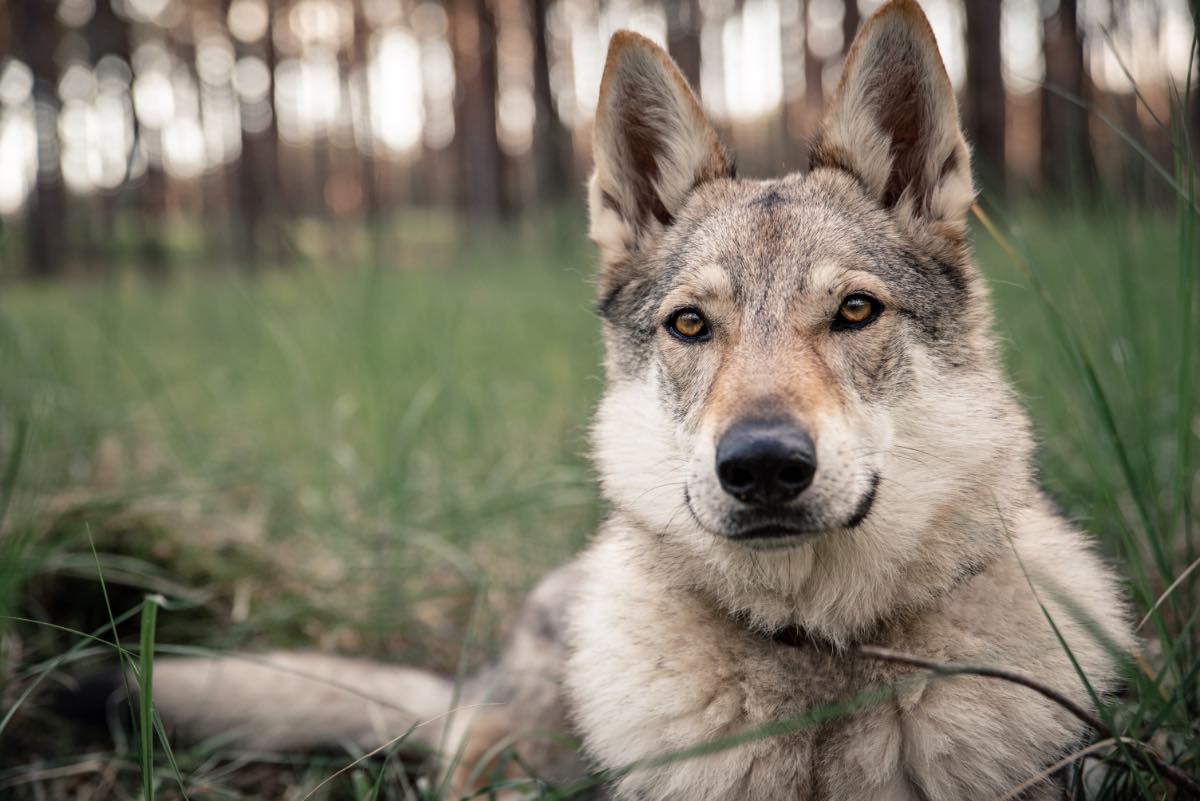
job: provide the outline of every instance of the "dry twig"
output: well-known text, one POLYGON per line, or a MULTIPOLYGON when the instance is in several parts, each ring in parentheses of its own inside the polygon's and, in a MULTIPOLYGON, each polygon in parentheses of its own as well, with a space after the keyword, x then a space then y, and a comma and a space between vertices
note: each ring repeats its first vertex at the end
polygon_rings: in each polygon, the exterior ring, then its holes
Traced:
MULTIPOLYGON (((1093 729, 1106 737, 1117 740, 1118 736, 1099 718, 1058 691, 1018 671, 992 667, 945 663, 934 660, 881 647, 868 645, 858 647, 858 652, 865 657, 922 668, 943 676, 970 675, 1007 681, 1033 690, 1066 710, 1093 729)), ((1200 798, 1200 783, 1160 757, 1143 742, 1126 738, 1119 738, 1131 746, 1130 753, 1147 768, 1171 781, 1181 793, 1183 798, 1200 798)))

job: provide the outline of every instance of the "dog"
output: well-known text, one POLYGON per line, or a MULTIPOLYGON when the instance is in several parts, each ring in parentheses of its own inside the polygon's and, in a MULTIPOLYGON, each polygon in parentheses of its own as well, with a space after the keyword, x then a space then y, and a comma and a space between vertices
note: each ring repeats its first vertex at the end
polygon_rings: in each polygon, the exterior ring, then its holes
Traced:
MULTIPOLYGON (((599 297, 607 382, 593 428, 595 465, 611 514, 584 554, 535 588, 499 661, 461 684, 414 669, 308 654, 158 660, 152 694, 163 721, 182 735, 263 749, 309 749, 343 743, 369 751, 402 737, 438 752, 459 793, 513 770, 496 756, 510 747, 541 775, 562 782, 599 770, 615 798, 642 801, 816 799, 955 801, 998 797, 1041 773, 1089 734, 1072 714, 1031 689, 977 675, 943 676, 871 657, 861 646, 891 649, 940 663, 1000 666, 1021 673, 1086 708, 1117 688, 1125 657, 1136 647, 1117 578, 1038 487, 1030 423, 1002 369, 986 283, 973 260, 967 219, 976 194, 956 100, 929 24, 915 0, 891 0, 865 22, 848 53, 840 83, 812 144, 810 170, 775 180, 738 180, 731 158, 681 73, 662 48, 631 32, 614 35, 604 70, 593 137, 595 170, 589 184, 590 234, 600 252, 599 297), (581 752, 553 732, 577 735, 581 752)), ((1048 780, 1032 783, 1023 798, 1051 799, 1058 791, 1048 780)))

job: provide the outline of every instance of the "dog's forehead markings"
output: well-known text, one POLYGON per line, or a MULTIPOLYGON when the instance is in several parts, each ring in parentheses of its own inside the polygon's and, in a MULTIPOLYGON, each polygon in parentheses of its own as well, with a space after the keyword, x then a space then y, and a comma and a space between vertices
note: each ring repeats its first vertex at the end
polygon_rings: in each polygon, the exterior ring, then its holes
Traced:
POLYGON ((844 265, 833 259, 827 258, 818 258, 813 261, 806 274, 807 285, 816 288, 825 288, 827 293, 831 294, 848 280, 850 272, 844 265))
POLYGON ((734 288, 729 274, 720 261, 698 260, 680 269, 668 286, 664 287, 665 294, 659 305, 672 307, 683 303, 694 302, 700 303, 725 301, 734 295, 734 288))
POLYGON ((693 291, 703 297, 711 297, 730 294, 731 288, 730 277, 728 272, 721 263, 713 261, 707 261, 702 263, 692 271, 691 280, 693 291))
POLYGON ((929 282, 928 270, 913 264, 913 255, 884 226, 886 222, 872 205, 858 202, 857 186, 852 193, 835 180, 820 180, 807 175, 794 175, 779 179, 725 181, 698 194, 686 223, 676 230, 664 255, 665 268, 656 280, 658 303, 681 291, 697 299, 710 282, 714 297, 725 296, 754 315, 779 316, 802 296, 835 294, 846 289, 847 276, 857 273, 867 287, 879 280, 897 284, 890 289, 905 296, 905 289, 929 282))
POLYGON ((772 187, 758 197, 751 201, 751 205, 756 206, 764 210, 769 212, 779 206, 792 202, 792 199, 784 197, 776 188, 772 187))

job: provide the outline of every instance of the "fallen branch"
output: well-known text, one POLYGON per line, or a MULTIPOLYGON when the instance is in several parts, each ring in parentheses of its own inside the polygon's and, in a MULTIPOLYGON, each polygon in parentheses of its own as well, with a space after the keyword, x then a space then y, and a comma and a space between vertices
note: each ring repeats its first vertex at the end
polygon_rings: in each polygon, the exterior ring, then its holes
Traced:
POLYGON ((1160 596, 1152 607, 1134 629, 1135 633, 1141 630, 1160 607, 1171 593, 1198 567, 1200 567, 1200 557, 1189 565, 1171 584, 1160 596))
POLYGON ((1160 757, 1143 742, 1118 737, 1103 721, 1089 711, 1060 692, 1018 671, 992 667, 946 663, 882 647, 865 645, 858 648, 858 652, 865 657, 922 668, 941 676, 968 675, 998 679, 1019 685, 1034 691, 1066 710, 1093 729, 1106 737, 1133 745, 1129 753, 1145 767, 1159 773, 1177 787, 1185 798, 1200 798, 1200 783, 1160 757))

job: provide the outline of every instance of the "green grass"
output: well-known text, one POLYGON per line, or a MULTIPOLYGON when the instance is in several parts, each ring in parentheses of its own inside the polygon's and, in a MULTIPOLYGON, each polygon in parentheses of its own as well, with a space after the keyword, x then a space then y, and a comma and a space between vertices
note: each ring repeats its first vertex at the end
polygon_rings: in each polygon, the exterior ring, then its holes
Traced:
MULTIPOLYGON (((1169 763, 1194 776, 1200 774, 1198 745, 1200 706, 1195 528, 1197 472, 1193 441, 1199 434, 1194 378, 1200 372, 1193 332, 1197 313, 1196 276, 1200 261, 1194 233, 1198 221, 1188 207, 1178 219, 1133 217, 1097 212, 1085 218, 1052 217, 1047 226, 1013 222, 1011 240, 996 232, 980 246, 984 263, 999 263, 998 248, 1024 279, 1014 283, 997 280, 996 294, 1001 327, 1009 332, 1009 364, 1033 412, 1043 439, 1041 459, 1045 481, 1071 514, 1089 528, 1122 567, 1145 646, 1129 673, 1127 694, 1112 703, 1100 703, 1101 718, 1112 733, 1150 744, 1169 763)), ((1113 752, 1117 768, 1096 774, 1086 785, 1087 798, 1161 797, 1174 788, 1138 762, 1139 746, 1119 745, 1113 752)))
MULTIPOLYGON (((576 547, 596 515, 585 454, 587 415, 600 383, 587 265, 509 242, 493 254, 474 253, 470 263, 421 271, 359 270, 278 275, 256 284, 229 278, 187 280, 163 289, 121 285, 6 289, 0 326, 0 355, 8 378, 0 389, 7 454, 19 422, 28 428, 29 443, 11 513, 18 520, 43 518, 47 503, 72 486, 92 488, 59 504, 124 514, 128 502, 149 498, 179 504, 199 529, 235 516, 235 532, 194 531, 195 536, 293 545, 285 560, 300 562, 337 549, 355 580, 413 573, 412 561, 438 560, 458 574, 483 555, 500 569, 489 578, 521 582, 527 569, 548 567, 576 547)), ((379 597, 379 610, 402 605, 403 597, 379 597)), ((188 541, 154 546, 165 550, 192 548, 188 541)))
MULTIPOLYGON (((107 618, 87 535, 93 534, 116 614, 140 603, 145 592, 162 592, 178 601, 158 617, 158 642, 200 644, 212 648, 318 645, 453 671, 476 595, 488 592, 482 642, 471 664, 487 653, 530 582, 577 550, 599 518, 587 457, 587 418, 600 386, 597 326, 592 312, 591 259, 574 229, 567 251, 543 236, 531 242, 509 232, 449 263, 407 265, 402 269, 301 270, 252 282, 211 274, 154 288, 132 279, 49 287, 5 287, 0 309, 0 472, 0 508, 9 507, 0 540, 0 614, 18 614, 85 631, 101 629, 107 618)), ((41 627, 0 622, 17 651, 5 651, 0 663, 15 674, 73 645, 73 638, 41 627)), ((17 710, 10 733, 57 725, 34 700, 17 710)), ((13 681, 0 696, 0 713, 15 702, 21 687, 13 681)), ((0 744, 1 776, 18 752, 0 744)), ((64 757, 50 737, 40 757, 64 757)), ((127 623, 121 633, 128 648, 138 637, 127 623)))
MULTIPOLYGON (((313 645, 454 671, 491 651, 520 595, 539 575, 577 550, 602 515, 586 460, 588 415, 602 385, 597 323, 591 311, 593 255, 577 227, 564 232, 509 233, 393 267, 302 268, 256 280, 189 272, 160 287, 117 274, 100 283, 4 287, 0 306, 0 613, 40 622, 0 622, 0 796, 53 797, 104 776, 145 797, 179 798, 182 786, 223 798, 302 797, 351 759, 270 757, 232 773, 200 751, 169 751, 151 736, 152 709, 135 709, 141 740, 113 754, 77 738, 46 711, 42 692, 60 671, 106 651, 115 637, 148 675, 154 650, 182 644, 218 649, 313 645), (463 654, 463 633, 477 608, 486 608, 478 646, 463 654), (172 599, 160 610, 154 592, 172 599)), ((1197 422, 1196 271, 1200 264, 1194 215, 1021 207, 1000 211, 985 204, 1019 258, 978 230, 978 256, 990 278, 1009 367, 1038 425, 1044 481, 1071 516, 1085 524, 1126 577, 1138 619, 1197 556, 1197 422)), ((1143 669, 1132 671, 1129 691, 1103 711, 1112 726, 1196 773, 1200 670, 1195 573, 1150 616, 1143 669)), ((396 759, 367 761, 320 789, 316 798, 404 797, 405 773, 396 759)), ((1117 799, 1160 784, 1118 751, 1106 757, 1116 766, 1088 798, 1117 799)))

